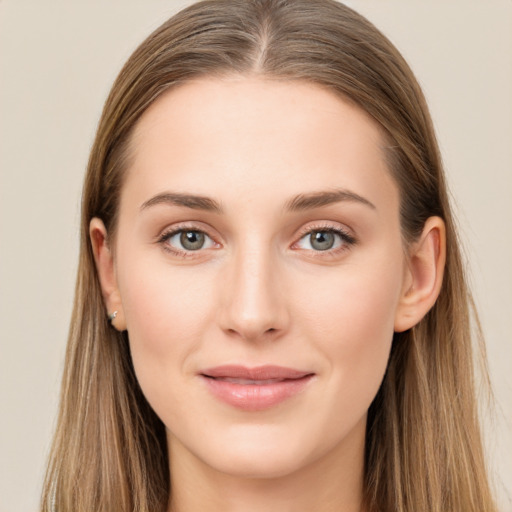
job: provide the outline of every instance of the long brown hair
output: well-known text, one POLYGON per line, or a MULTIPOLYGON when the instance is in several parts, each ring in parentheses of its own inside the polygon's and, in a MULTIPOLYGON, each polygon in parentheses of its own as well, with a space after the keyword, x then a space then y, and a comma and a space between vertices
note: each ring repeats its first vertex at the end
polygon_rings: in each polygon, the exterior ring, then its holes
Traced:
POLYGON ((44 490, 41 510, 58 512, 165 511, 171 494, 164 426, 146 402, 133 373, 126 333, 119 333, 108 325, 88 234, 91 217, 100 217, 113 237, 124 172, 129 158, 128 143, 137 120, 155 99, 174 86, 202 76, 234 74, 256 75, 282 80, 299 80, 324 86, 368 112, 386 133, 388 165, 400 189, 402 230, 405 245, 417 237, 429 216, 440 215, 446 223, 447 256, 443 286, 436 304, 422 321, 407 332, 395 334, 387 372, 368 414, 364 485, 366 507, 369 511, 394 512, 479 512, 496 510, 487 480, 476 406, 470 325, 471 302, 448 198, 439 150, 426 103, 416 79, 396 48, 366 19, 334 0, 206 0, 181 11, 150 35, 132 55, 120 73, 105 104, 90 157, 83 193, 80 260, 63 382, 59 418, 44 490))

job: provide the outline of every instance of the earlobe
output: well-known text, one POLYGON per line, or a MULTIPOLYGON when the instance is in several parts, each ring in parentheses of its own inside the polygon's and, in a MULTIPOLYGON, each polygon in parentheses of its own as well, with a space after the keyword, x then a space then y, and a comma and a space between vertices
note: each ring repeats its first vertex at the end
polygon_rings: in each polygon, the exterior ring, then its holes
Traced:
POLYGON ((441 289, 446 257, 446 241, 444 221, 439 217, 430 217, 426 222, 420 238, 411 246, 408 257, 408 263, 402 291, 395 318, 395 332, 401 332, 411 328, 419 322, 428 312, 436 301, 441 289))
POLYGON ((120 294, 118 289, 114 266, 114 261, 111 249, 108 243, 107 231, 102 220, 98 218, 93 218, 90 223, 89 228, 89 233, 93 251, 96 267, 102 291, 103 298, 106 309, 106 315, 117 330, 122 331, 126 329, 126 324, 120 294))

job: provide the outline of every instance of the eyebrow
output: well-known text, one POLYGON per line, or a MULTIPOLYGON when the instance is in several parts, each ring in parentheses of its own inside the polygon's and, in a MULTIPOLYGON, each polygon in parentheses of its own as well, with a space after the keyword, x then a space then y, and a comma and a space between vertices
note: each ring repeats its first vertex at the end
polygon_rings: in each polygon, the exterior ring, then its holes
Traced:
MULTIPOLYGON (((373 209, 376 209, 375 205, 363 197, 351 191, 343 189, 314 192, 305 194, 300 194, 290 199, 285 205, 285 211, 295 212, 318 208, 339 202, 347 201, 360 203, 373 209)), ((157 195, 144 202, 139 209, 142 211, 156 205, 165 204, 176 206, 180 206, 192 209, 213 212, 218 214, 222 214, 223 210, 219 202, 209 197, 190 194, 166 192, 157 195)))
POLYGON ((334 190, 322 191, 304 194, 299 194, 286 203, 285 208, 286 210, 294 212, 323 207, 335 203, 344 201, 360 203, 373 209, 376 210, 375 205, 367 199, 354 192, 344 189, 338 189, 334 190))
POLYGON ((142 211, 156 205, 165 204, 186 207, 192 209, 219 213, 219 214, 223 212, 221 205, 213 199, 203 196, 189 194, 165 192, 157 195, 148 200, 141 205, 140 210, 142 211))

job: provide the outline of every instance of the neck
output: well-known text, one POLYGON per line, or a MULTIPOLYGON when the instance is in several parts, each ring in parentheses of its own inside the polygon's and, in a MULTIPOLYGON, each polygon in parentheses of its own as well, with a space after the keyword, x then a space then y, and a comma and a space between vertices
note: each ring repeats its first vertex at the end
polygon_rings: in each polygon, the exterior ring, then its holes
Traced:
POLYGON ((362 497, 364 457, 364 428, 356 428, 343 442, 321 458, 288 474, 271 478, 254 478, 220 472, 203 462, 192 454, 175 439, 170 438, 170 463, 172 497, 169 512, 187 512, 198 510, 205 512, 292 512, 362 512, 362 497))

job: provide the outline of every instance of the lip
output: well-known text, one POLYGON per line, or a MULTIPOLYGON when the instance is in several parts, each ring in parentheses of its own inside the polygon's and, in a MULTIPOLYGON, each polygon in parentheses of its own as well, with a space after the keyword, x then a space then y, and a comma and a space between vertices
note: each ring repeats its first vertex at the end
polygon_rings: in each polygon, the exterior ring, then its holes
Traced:
POLYGON ((225 365, 202 370, 199 375, 211 393, 218 399, 236 408, 246 411, 259 411, 271 408, 302 392, 314 376, 314 373, 280 366, 268 365, 251 368, 239 365, 225 365))

